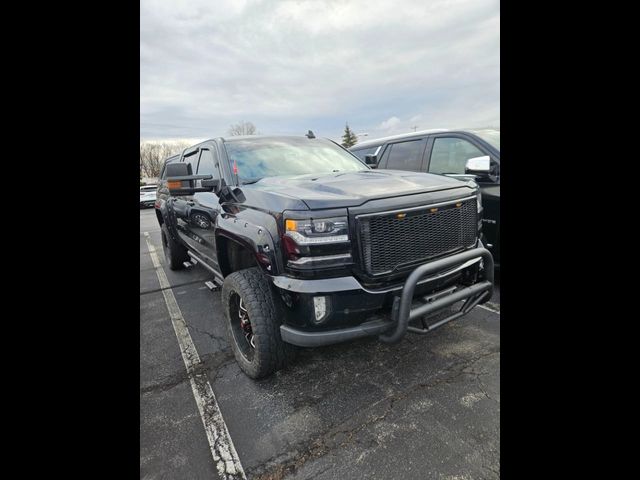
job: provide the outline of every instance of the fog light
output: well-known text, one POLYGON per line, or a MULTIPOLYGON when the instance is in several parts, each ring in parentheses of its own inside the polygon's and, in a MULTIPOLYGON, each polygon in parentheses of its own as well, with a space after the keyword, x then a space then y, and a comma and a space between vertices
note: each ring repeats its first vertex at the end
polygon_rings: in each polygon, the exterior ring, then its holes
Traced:
POLYGON ((313 298, 315 317, 316 324, 325 318, 327 310, 327 302, 326 297, 322 296, 317 296, 313 298))

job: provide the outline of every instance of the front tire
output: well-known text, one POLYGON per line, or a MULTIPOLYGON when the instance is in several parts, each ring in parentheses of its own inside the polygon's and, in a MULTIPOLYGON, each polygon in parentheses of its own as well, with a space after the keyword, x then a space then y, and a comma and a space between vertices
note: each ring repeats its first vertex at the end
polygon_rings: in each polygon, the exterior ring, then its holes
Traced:
POLYGON ((293 354, 294 347, 284 342, 280 334, 280 317, 277 313, 276 303, 268 281, 257 266, 235 272, 226 277, 222 289, 222 298, 229 339, 234 355, 240 367, 247 376, 254 379, 263 378, 284 367, 293 354))
POLYGON ((162 243, 166 262, 171 270, 178 270, 184 268, 183 263, 190 259, 185 247, 176 241, 170 234, 166 226, 166 222, 162 224, 161 231, 162 243))

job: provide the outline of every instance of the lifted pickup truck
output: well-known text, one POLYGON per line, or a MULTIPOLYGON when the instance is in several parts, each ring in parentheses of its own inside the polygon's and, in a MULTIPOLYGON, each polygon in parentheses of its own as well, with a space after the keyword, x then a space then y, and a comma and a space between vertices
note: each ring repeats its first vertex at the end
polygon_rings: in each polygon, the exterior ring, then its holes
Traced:
POLYGON ((493 287, 493 258, 480 242, 481 210, 476 182, 423 173, 371 169, 352 154, 330 140, 308 137, 243 136, 208 140, 185 150, 181 155, 168 159, 163 167, 155 204, 167 264, 172 270, 198 263, 210 271, 222 291, 221 297, 230 343, 241 369, 252 378, 264 377, 283 367, 297 347, 315 347, 375 335, 385 343, 399 342, 407 332, 422 334, 463 315, 491 298, 493 287), (430 324, 424 318, 438 313, 439 320, 430 324), (450 308, 460 302, 457 312, 450 308))

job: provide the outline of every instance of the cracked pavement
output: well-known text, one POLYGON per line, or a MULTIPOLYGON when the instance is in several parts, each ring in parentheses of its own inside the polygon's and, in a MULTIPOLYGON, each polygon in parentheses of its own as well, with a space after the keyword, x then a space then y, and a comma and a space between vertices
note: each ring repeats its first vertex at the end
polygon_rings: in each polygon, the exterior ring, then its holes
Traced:
MULTIPOLYGON (((467 316, 425 336, 407 335, 399 345, 385 345, 372 338, 328 347, 302 350, 293 364, 266 380, 254 381, 244 376, 237 366, 227 342, 218 294, 203 286, 209 275, 199 267, 177 272, 164 268, 201 360, 190 375, 207 375, 228 429, 249 480, 366 478, 377 479, 499 479, 500 452, 500 314, 479 308, 467 316)), ((161 255, 160 233, 153 209, 141 210, 140 251, 140 477, 149 480, 157 478, 218 478, 173 329, 141 232, 147 231, 161 255)), ((499 293, 492 300, 499 311, 499 293)))

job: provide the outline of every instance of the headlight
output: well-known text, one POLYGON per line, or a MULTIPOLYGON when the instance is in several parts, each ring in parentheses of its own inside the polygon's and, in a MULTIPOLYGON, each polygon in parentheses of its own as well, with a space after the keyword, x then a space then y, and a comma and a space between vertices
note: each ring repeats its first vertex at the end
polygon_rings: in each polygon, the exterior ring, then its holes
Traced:
POLYGON ((283 248, 287 267, 295 271, 338 268, 352 264, 351 247, 348 234, 348 221, 347 216, 341 217, 298 219, 285 219, 284 225, 283 248))
POLYGON ((296 220, 288 219, 285 222, 285 235, 290 237, 299 245, 316 245, 348 242, 348 222, 346 217, 335 217, 333 218, 296 220))

